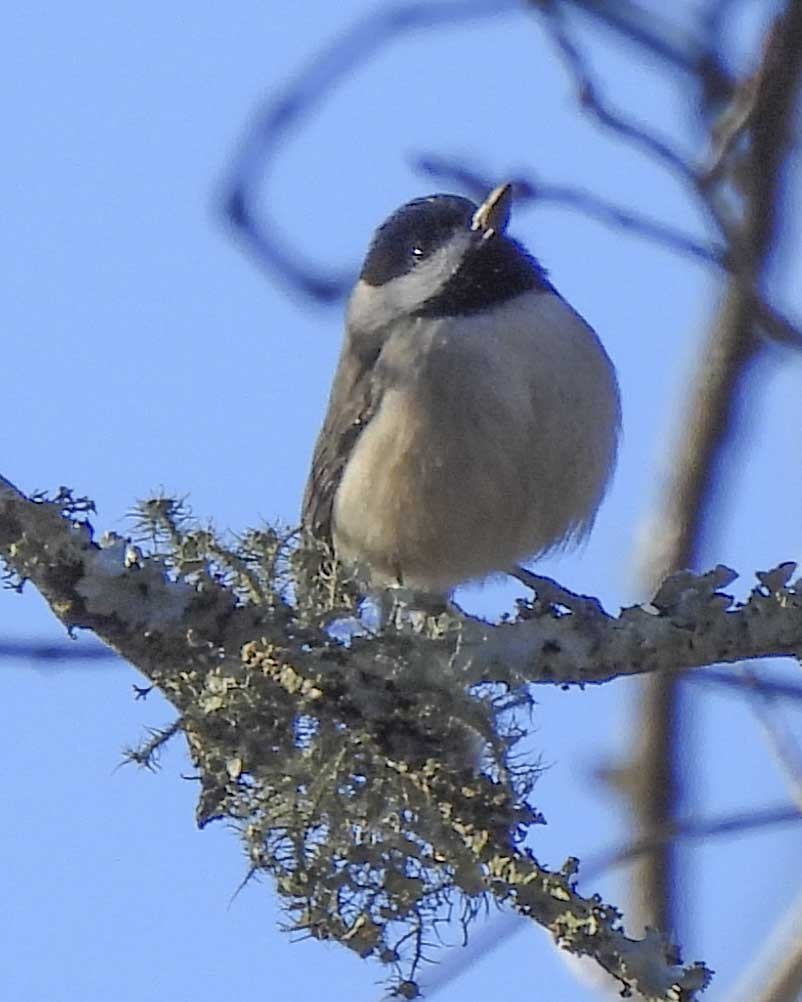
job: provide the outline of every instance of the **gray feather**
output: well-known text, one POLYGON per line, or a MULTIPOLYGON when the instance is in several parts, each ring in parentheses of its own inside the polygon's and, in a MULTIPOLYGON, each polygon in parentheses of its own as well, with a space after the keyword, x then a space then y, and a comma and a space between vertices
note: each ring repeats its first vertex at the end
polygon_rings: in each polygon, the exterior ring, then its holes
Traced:
POLYGON ((347 337, 339 361, 331 391, 326 417, 317 440, 303 500, 302 523, 304 530, 317 540, 331 545, 333 505, 344 469, 360 436, 369 422, 379 403, 380 391, 375 365, 381 345, 360 344, 358 339, 347 337))

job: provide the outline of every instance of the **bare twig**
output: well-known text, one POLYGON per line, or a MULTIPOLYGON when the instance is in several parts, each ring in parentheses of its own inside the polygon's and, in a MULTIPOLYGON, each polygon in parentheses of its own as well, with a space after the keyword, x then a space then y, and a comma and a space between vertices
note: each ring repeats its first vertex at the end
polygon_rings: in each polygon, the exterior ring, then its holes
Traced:
POLYGON ((649 837, 640 839, 622 848, 614 849, 588 857, 582 867, 583 879, 594 880, 604 871, 639 858, 654 851, 657 847, 680 840, 687 841, 744 833, 802 821, 802 812, 799 806, 789 806, 785 804, 707 818, 675 819, 670 827, 649 837))
MULTIPOLYGON (((725 274, 739 275, 738 267, 725 247, 714 244, 706 244, 659 220, 633 212, 579 187, 542 183, 529 172, 512 172, 511 177, 517 201, 553 204, 577 211, 618 231, 624 230, 703 264, 712 265, 725 274)), ((414 167, 426 175, 462 189, 477 201, 481 201, 497 182, 485 172, 479 172, 456 159, 429 154, 413 158, 414 167)), ((802 331, 775 307, 762 299, 758 292, 753 291, 751 300, 760 332, 773 342, 802 350, 802 331)))
POLYGON ((445 2, 401 2, 370 13, 317 53, 304 70, 281 91, 269 99, 257 110, 223 183, 223 208, 226 217, 251 255, 289 288, 307 299, 323 303, 337 302, 344 297, 353 282, 355 267, 333 272, 305 261, 278 236, 270 214, 258 212, 257 207, 264 183, 287 138, 338 84, 380 50, 403 35, 419 30, 436 28, 482 17, 488 18, 519 8, 518 0, 449 0, 445 2))
POLYGON ((765 736, 766 740, 786 779, 790 792, 801 811, 802 809, 802 754, 778 714, 777 699, 776 694, 766 687, 759 676, 748 668, 744 667, 742 674, 751 697, 750 704, 765 736))
MULTIPOLYGON (((647 9, 631 0, 565 0, 578 10, 594 18, 599 27, 614 31, 617 36, 636 45, 642 50, 665 64, 669 70, 677 70, 685 74, 695 82, 701 80, 706 92, 716 100, 727 99, 731 90, 731 80, 715 51, 708 43, 709 34, 691 32, 678 27, 676 22, 662 17, 661 12, 652 5, 647 9)), ((534 5, 539 5, 542 0, 530 0, 534 5)))
POLYGON ((721 179, 732 163, 730 159, 738 144, 752 125, 756 111, 756 100, 758 89, 758 76, 754 75, 745 79, 734 91, 732 98, 712 125, 711 130, 709 153, 702 177, 702 182, 706 188, 721 179))
MULTIPOLYGON (((581 213, 617 230, 624 230, 702 263, 724 267, 723 250, 703 243, 675 228, 657 219, 642 215, 608 201, 584 189, 574 186, 543 183, 528 172, 514 174, 511 179, 514 186, 516 199, 523 203, 529 202, 558 205, 581 213)), ((428 154, 414 159, 416 169, 431 177, 466 190, 476 199, 482 200, 495 183, 490 177, 472 170, 455 159, 428 154)))
MULTIPOLYGON (((732 690, 743 695, 750 695, 747 682, 737 674, 711 669, 706 669, 683 677, 683 679, 698 685, 711 685, 732 690)), ((779 699, 787 700, 795 702, 802 702, 802 685, 782 682, 764 677, 760 677, 760 686, 763 691, 779 699)))
POLYGON ((149 728, 149 738, 143 744, 135 748, 129 748, 124 751, 124 760, 123 764, 132 763, 153 771, 157 769, 161 752, 165 746, 183 727, 183 720, 179 717, 164 728, 149 728))
MULTIPOLYGON (((782 56, 775 51, 777 45, 768 44, 760 70, 732 92, 731 101, 714 127, 714 136, 707 166, 698 166, 642 123, 636 123, 611 108, 593 77, 587 60, 567 30, 559 0, 532 0, 543 13, 547 29, 575 82, 579 103, 599 124, 656 159, 683 181, 697 198, 727 243, 726 249, 708 248, 661 223, 636 217, 627 219, 627 210, 607 211, 605 221, 634 230, 680 252, 714 264, 737 278, 744 305, 765 335, 782 343, 802 349, 802 333, 776 309, 766 304, 759 290, 758 274, 753 270, 754 241, 735 223, 713 184, 723 173, 728 153, 748 128, 758 129, 758 116, 768 114, 777 91, 773 75, 782 56)), ((604 210, 592 196, 590 200, 571 192, 576 207, 600 218, 604 210)), ((556 191, 561 200, 566 192, 556 191)), ((785 139, 779 147, 785 150, 785 139)))
POLYGON ((0 642, 0 658, 18 661, 46 662, 50 664, 62 662, 94 662, 114 659, 118 656, 109 649, 98 644, 84 645, 28 640, 30 641, 10 641, 0 642))
POLYGON ((643 123, 636 124, 610 106, 593 77, 588 62, 566 28, 560 0, 538 0, 534 5, 542 11, 544 24, 574 82, 579 103, 599 124, 619 138, 639 148, 660 162, 684 182, 695 186, 696 172, 688 157, 672 146, 669 140, 653 132, 643 123))

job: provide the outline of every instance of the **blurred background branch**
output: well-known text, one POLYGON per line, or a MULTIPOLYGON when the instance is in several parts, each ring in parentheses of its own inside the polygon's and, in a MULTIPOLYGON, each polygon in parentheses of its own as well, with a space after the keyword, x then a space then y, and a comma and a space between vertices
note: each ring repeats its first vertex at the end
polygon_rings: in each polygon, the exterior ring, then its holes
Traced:
POLYGON ((16 663, 23 661, 31 661, 53 665, 59 663, 73 663, 110 661, 118 658, 117 654, 109 648, 99 644, 91 643, 76 644, 41 642, 32 640, 0 641, 0 659, 7 659, 16 663))
MULTIPOLYGON (((793 138, 792 117, 797 106, 802 54, 802 3, 792 0, 769 30, 755 74, 736 84, 731 101, 738 102, 745 87, 751 96, 749 114, 738 116, 740 136, 731 144, 729 166, 718 169, 711 187, 702 188, 710 206, 722 201, 734 206, 727 251, 737 262, 736 274, 727 281, 720 305, 702 344, 676 426, 674 452, 668 458, 662 497, 650 519, 639 561, 646 589, 674 569, 699 567, 702 544, 710 539, 708 531, 718 496, 737 468, 732 462, 737 423, 749 420, 743 405, 746 389, 765 344, 756 332, 752 290, 762 288, 768 266, 776 250, 776 219, 783 192, 784 173, 793 138)), ((621 787, 627 794, 638 838, 649 840, 655 833, 671 829, 683 797, 683 765, 680 749, 684 730, 681 694, 677 678, 662 676, 644 682, 630 761, 620 770, 621 787)), ((643 857, 634 868, 632 886, 642 924, 675 929, 679 921, 674 898, 677 883, 675 848, 670 840, 643 857)), ((716 146, 717 124, 728 117, 727 104, 711 125, 710 148, 716 146)))
POLYGON ((286 142, 309 115, 313 114, 339 83, 355 72, 382 48, 413 32, 448 27, 479 18, 491 18, 519 7, 519 0, 446 0, 442 2, 411 2, 390 4, 362 18, 342 35, 319 51, 304 70, 277 93, 270 96, 256 112, 235 156, 223 185, 222 208, 237 237, 258 264, 262 265, 290 291, 301 295, 304 299, 329 304, 343 300, 354 281, 356 266, 340 270, 319 266, 305 260, 278 234, 270 212, 265 210, 261 196, 275 159, 282 153, 286 142))

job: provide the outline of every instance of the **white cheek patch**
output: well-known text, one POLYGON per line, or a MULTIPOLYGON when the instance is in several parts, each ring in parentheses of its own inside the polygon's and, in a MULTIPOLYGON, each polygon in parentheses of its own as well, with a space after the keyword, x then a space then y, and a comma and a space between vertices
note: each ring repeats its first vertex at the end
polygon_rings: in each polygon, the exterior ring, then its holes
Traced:
POLYGON ((376 330, 397 319, 413 312, 440 291, 457 270, 473 237, 468 231, 455 235, 446 245, 418 263, 411 271, 380 286, 372 286, 362 281, 358 282, 349 302, 347 318, 348 326, 365 331, 376 330))

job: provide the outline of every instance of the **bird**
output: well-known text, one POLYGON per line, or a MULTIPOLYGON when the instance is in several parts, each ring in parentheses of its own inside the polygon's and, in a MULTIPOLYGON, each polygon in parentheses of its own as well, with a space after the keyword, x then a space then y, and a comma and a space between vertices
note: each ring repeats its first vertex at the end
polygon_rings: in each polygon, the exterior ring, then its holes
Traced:
POLYGON ((508 233, 514 186, 508 182, 495 187, 480 205, 460 195, 439 193, 413 199, 391 214, 376 231, 347 305, 344 338, 323 424, 316 442, 302 508, 302 526, 306 537, 329 546, 337 559, 372 587, 401 586, 422 593, 445 596, 464 583, 512 572, 521 564, 584 538, 591 528, 615 466, 621 419, 620 395, 615 369, 597 334, 556 289, 541 263, 508 233))

